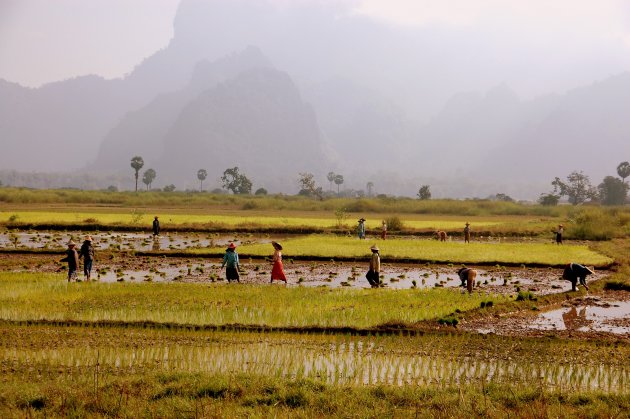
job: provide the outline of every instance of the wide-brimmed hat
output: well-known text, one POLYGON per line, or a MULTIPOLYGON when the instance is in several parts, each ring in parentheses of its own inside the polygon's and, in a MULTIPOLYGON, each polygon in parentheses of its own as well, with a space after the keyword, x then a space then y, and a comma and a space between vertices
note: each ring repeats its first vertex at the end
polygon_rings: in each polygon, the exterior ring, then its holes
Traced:
POLYGON ((89 235, 88 234, 85 238, 86 241, 91 241, 89 242, 93 241, 92 237, 89 235))
POLYGON ((153 218, 158 219, 158 216, 157 215, 153 218))
POLYGON ((467 222, 464 224, 467 225, 467 226, 471 224, 467 222))
POLYGON ((72 240, 70 240, 67 244, 67 246, 76 246, 76 243, 72 240))
POLYGON ((379 248, 375 245, 374 245, 369 249, 372 250, 374 252, 378 252, 379 250, 379 248))
POLYGON ((361 218, 357 221, 359 222, 366 221, 364 218, 361 218))
POLYGON ((237 246, 233 243, 230 243, 228 247, 228 249, 235 249, 236 247, 237 246))
POLYGON ((275 241, 272 241, 271 243, 274 248, 278 250, 282 250, 283 248, 281 244, 275 241))
POLYGON ((559 224, 559 227, 563 227, 563 224, 559 224))

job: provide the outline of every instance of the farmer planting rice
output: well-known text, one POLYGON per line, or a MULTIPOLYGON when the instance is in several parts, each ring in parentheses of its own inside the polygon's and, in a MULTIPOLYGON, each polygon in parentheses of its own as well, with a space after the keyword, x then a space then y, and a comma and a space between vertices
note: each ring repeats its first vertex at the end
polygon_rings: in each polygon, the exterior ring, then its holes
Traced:
POLYGON ((461 287, 466 287, 468 292, 472 293, 473 288, 475 279, 477 275, 477 271, 473 269, 464 267, 457 271, 459 277, 461 281, 461 287))
POLYGON ((236 247, 234 243, 230 243, 228 247, 224 256, 223 261, 221 268, 226 267, 226 278, 229 283, 233 280, 240 282, 239 271, 238 273, 239 263, 239 257, 236 251, 236 247))
POLYGON ((283 269, 282 256, 281 252, 283 248, 281 244, 272 240, 272 245, 274 248, 274 252, 272 260, 273 260, 273 266, 271 274, 271 279, 270 283, 273 283, 273 280, 281 280, 287 283, 287 280, 283 269))
POLYGON ((580 283, 588 292, 589 288, 586 284, 586 276, 590 275, 594 273, 593 269, 584 266, 576 263, 569 263, 565 268, 563 273, 562 278, 571 282, 572 286, 572 291, 577 291, 577 284, 578 278, 580 283))

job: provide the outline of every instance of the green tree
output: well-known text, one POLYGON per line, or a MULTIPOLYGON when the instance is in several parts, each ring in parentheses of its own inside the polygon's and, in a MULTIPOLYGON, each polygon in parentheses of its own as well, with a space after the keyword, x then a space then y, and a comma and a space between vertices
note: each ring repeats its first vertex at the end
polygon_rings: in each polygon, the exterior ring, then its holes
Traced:
POLYGON ((421 200, 427 200, 431 199, 431 196, 430 185, 422 185, 419 190, 417 194, 418 198, 421 200))
POLYGON ((547 193, 549 194, 541 194, 539 198, 538 199, 538 203, 544 206, 554 206, 558 205, 559 200, 561 196, 551 193, 547 193))
POLYGON ((617 172, 619 176, 620 177, 621 177, 623 182, 625 183, 625 178, 627 178, 630 174, 630 163, 626 161, 620 163, 617 167, 617 172))
POLYGON ((612 176, 606 176, 603 181, 598 187, 600 198, 604 205, 623 205, 626 199, 629 187, 624 181, 612 176))
POLYGON ((329 182, 329 190, 333 191, 332 190, 332 183, 334 182, 336 175, 335 173, 331 171, 327 174, 327 178, 329 182))
POLYGON ((344 179, 343 175, 337 174, 336 174, 334 179, 334 183, 337 185, 338 189, 338 196, 340 192, 340 185, 344 183, 344 179))
POLYGON ((509 196, 509 195, 502 193, 498 193, 495 195, 495 199, 498 201, 509 202, 514 202, 514 199, 509 196))
POLYGON ((581 171, 574 171, 567 176, 567 181, 566 183, 560 180, 557 176, 552 183, 554 187, 554 194, 558 194, 560 196, 567 196, 570 203, 576 205, 583 203, 587 200, 597 198, 597 190, 591 185, 589 177, 581 171))
POLYGON ((143 175, 142 182, 147 186, 147 190, 151 189, 150 188, 152 183, 156 177, 156 173, 154 169, 150 168, 145 171, 143 175))
POLYGON ((239 173, 239 167, 235 167, 233 168, 229 168, 225 170, 221 179, 223 183, 222 186, 224 189, 232 191, 235 194, 250 194, 252 189, 252 182, 243 174, 239 173))
POLYGON ((264 188, 261 187, 256 190, 254 194, 257 195, 267 195, 268 193, 268 191, 264 188))
POLYGON ((135 190, 137 193, 138 185, 138 181, 139 173, 140 169, 144 166, 144 161, 142 157, 138 156, 134 156, 131 160, 131 167, 134 169, 135 173, 135 190))
POLYGON ((203 182, 207 177, 207 171, 204 169, 199 169, 197 173, 197 177, 200 182, 200 192, 202 192, 203 188, 202 189, 203 183, 203 182))
POLYGON ((299 194, 309 196, 315 196, 321 200, 323 200, 323 193, 322 188, 317 186, 312 173, 304 172, 299 174, 299 178, 298 182, 300 185, 300 190, 299 194))
POLYGON ((175 191, 176 187, 174 184, 172 184, 164 186, 163 191, 166 192, 171 192, 175 191))

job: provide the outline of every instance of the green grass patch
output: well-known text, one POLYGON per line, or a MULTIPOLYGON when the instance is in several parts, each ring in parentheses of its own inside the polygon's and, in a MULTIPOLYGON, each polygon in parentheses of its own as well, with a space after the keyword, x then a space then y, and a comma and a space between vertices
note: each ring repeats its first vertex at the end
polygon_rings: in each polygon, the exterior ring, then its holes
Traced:
MULTIPOLYGON (((259 285, 241 285, 174 283, 67 283, 62 275, 45 275, 22 273, 0 273, 0 320, 24 320, 43 319, 54 320, 151 322, 208 325, 242 324, 287 327, 370 327, 388 323, 411 323, 443 317, 456 309, 465 310, 477 308, 488 296, 475 293, 470 295, 451 289, 405 290, 337 289, 259 285)), ((495 296, 500 302, 506 298, 495 296)))
MULTIPOLYGON (((382 261, 402 259, 443 263, 488 264, 532 264, 556 266, 575 261, 586 265, 605 266, 611 263, 612 259, 596 252, 583 245, 569 245, 559 246, 543 243, 473 243, 467 244, 458 242, 444 243, 432 240, 410 239, 394 239, 383 241, 373 241, 327 235, 313 235, 284 241, 284 253, 286 257, 307 257, 311 256, 325 258, 368 258, 370 253, 369 247, 375 243, 379 245, 382 261)), ((264 256, 271 254, 271 246, 263 244, 242 245, 238 252, 243 255, 264 256)), ((204 253, 202 249, 195 253, 204 253)))

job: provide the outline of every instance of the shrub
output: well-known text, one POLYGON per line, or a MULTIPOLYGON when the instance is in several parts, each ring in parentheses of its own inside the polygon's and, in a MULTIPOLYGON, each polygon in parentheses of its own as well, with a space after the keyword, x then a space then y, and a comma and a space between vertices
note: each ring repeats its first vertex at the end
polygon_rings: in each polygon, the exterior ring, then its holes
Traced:
POLYGON ((385 219, 385 220, 387 224, 388 230, 393 231, 398 231, 402 230, 403 226, 403 223, 398 216, 393 216, 385 219))

